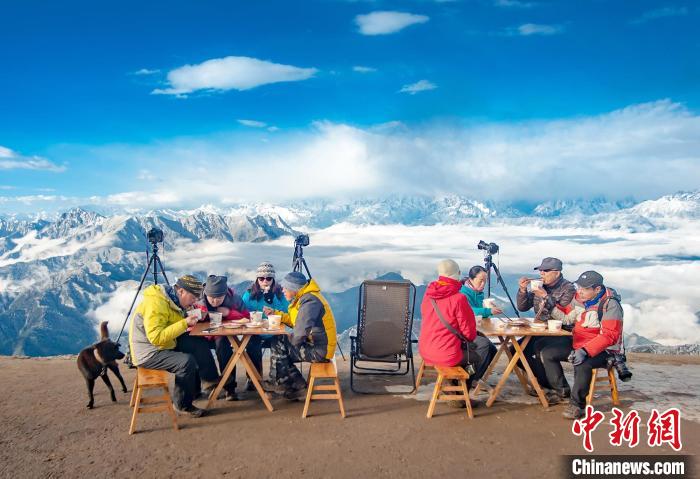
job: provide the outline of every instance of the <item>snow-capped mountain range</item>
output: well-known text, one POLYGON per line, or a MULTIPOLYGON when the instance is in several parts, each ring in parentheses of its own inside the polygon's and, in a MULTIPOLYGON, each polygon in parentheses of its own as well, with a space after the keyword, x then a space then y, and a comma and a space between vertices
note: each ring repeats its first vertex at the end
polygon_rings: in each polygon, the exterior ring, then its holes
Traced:
MULTIPOLYGON (((221 244, 266 242, 303 231, 318 230, 342 223, 357 225, 397 225, 420 226, 470 224, 476 226, 500 224, 531 225, 543 228, 597 228, 631 232, 659 231, 700 218, 700 192, 677 194, 639 203, 631 201, 560 201, 531 205, 484 202, 461 196, 427 197, 393 197, 375 200, 335 201, 308 201, 281 205, 254 204, 219 207, 208 205, 192 210, 164 210, 144 212, 107 211, 90 208, 75 208, 52 218, 0 217, 0 354, 50 355, 76 352, 96 339, 94 309, 112 298, 121 283, 140 279, 144 266, 144 252, 148 247, 144 232, 157 224, 165 232, 165 249, 171 251, 184 242, 195 245, 210 242, 221 244)), ((352 323, 352 318, 342 318, 343 324, 352 323)))

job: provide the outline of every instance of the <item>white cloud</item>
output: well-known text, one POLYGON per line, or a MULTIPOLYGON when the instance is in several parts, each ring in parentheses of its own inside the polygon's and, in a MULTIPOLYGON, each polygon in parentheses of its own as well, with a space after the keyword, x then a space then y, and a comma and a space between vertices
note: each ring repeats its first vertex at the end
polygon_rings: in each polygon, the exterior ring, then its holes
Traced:
POLYGON ((563 33, 564 29, 563 25, 553 25, 539 24, 527 23, 519 26, 515 29, 508 30, 508 34, 524 36, 541 35, 547 36, 548 35, 553 35, 563 33))
POLYGON ((364 35, 378 35, 395 33, 407 27, 412 25, 425 23, 429 20, 429 16, 393 11, 377 11, 367 14, 355 16, 355 21, 358 26, 359 32, 364 35))
POLYGON ((16 188, 15 186, 7 185, 0 185, 0 190, 15 190, 16 188))
POLYGON ((630 21, 631 24, 642 24, 654 20, 662 18, 678 16, 684 16, 688 14, 688 9, 685 7, 665 7, 645 12, 640 16, 630 21))
POLYGON ((136 71, 131 74, 141 76, 149 75, 153 75, 161 72, 160 71, 159 69, 149 69, 143 68, 141 69, 136 71))
POLYGON ((138 172, 137 179, 141 181, 152 181, 156 179, 157 178, 150 170, 146 169, 143 169, 138 172))
POLYGON ((358 66, 360 65, 352 67, 354 72, 363 73, 370 73, 375 72, 378 70, 376 68, 364 66, 358 66))
POLYGON ((247 90, 263 85, 281 82, 288 82, 305 80, 314 76, 319 71, 315 68, 302 68, 294 66, 275 63, 254 58, 238 56, 230 56, 222 58, 211 59, 195 65, 185 65, 168 72, 167 77, 170 87, 165 89, 156 89, 151 93, 158 94, 184 95, 201 90, 207 90, 224 91, 233 89, 238 90, 247 90))
POLYGON ((415 83, 405 85, 398 91, 401 93, 407 93, 411 95, 414 95, 419 92, 433 90, 437 88, 437 86, 431 82, 427 80, 421 80, 415 83))
POLYGON ((239 119, 236 121, 242 125, 255 128, 263 128, 267 126, 268 125, 264 122, 255 120, 243 119, 239 119))
POLYGON ((24 169, 35 170, 42 170, 54 172, 63 172, 67 168, 63 165, 59 166, 44 158, 37 156, 27 156, 21 155, 14 151, 6 147, 0 146, 0 170, 24 169))

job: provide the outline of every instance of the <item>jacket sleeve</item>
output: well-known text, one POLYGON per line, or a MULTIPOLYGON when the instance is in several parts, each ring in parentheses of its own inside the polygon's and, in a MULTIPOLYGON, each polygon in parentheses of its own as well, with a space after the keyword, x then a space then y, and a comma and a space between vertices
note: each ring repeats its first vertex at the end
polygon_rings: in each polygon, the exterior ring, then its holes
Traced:
POLYGON ((466 297, 471 308, 475 316, 478 315, 484 318, 490 317, 492 313, 490 308, 486 308, 482 307, 484 305, 474 304, 477 302, 472 300, 470 296, 462 290, 459 291, 466 297))
POLYGON ((550 313, 551 318, 557 320, 561 320, 563 325, 573 325, 576 321, 580 314, 584 313, 586 309, 580 308, 576 308, 568 306, 563 308, 558 307, 554 307, 550 313))
POLYGON ((620 339, 623 327, 623 312, 620 303, 614 299, 609 299, 606 310, 601 321, 601 325, 600 334, 590 339, 587 343, 582 346, 592 358, 605 351, 609 347, 615 345, 620 339))
MULTIPOLYGON (((551 299, 556 303, 556 305, 563 306, 563 307, 567 306, 571 303, 574 298, 576 291, 575 286, 571 283, 568 282, 562 289, 560 293, 551 299)), ((555 305, 554 305, 553 303, 549 309, 553 309, 555 305)))
POLYGON ((298 347, 304 342, 311 332, 314 323, 317 319, 321 322, 325 313, 325 309, 321 301, 309 294, 310 297, 301 299, 299 309, 293 329, 291 340, 293 346, 298 347))
POLYGON ((458 301, 455 313, 458 325, 458 330, 465 336, 467 340, 472 341, 476 338, 477 333, 474 313, 463 295, 458 301))
POLYGON ((533 307, 534 303, 533 301, 534 297, 532 293, 525 291, 524 292, 519 289, 517 295, 517 306, 518 310, 523 312, 529 310, 533 307))
POLYGON ((144 321, 144 327, 148 340, 155 346, 163 348, 185 332, 187 328, 187 324, 184 318, 167 326, 169 311, 167 307, 154 301, 149 301, 145 306, 143 315, 144 321))

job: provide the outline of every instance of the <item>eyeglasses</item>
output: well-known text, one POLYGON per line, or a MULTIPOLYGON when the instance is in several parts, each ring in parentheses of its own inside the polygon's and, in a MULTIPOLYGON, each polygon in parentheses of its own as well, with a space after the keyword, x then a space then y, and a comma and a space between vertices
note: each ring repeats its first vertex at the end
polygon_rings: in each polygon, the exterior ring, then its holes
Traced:
POLYGON ((273 281, 274 279, 274 277, 258 277, 257 279, 260 281, 273 281))

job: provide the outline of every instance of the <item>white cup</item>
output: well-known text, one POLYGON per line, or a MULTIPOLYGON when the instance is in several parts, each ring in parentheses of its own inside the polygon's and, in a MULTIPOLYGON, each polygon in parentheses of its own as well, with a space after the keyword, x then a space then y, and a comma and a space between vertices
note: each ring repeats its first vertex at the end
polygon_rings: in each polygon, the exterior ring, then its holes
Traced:
POLYGON ((210 322, 210 327, 213 327, 212 328, 221 326, 222 322, 222 313, 218 312, 209 312, 208 314, 210 322))
POLYGON ((496 302, 495 298, 485 298, 483 301, 483 307, 488 308, 495 308, 496 306, 496 302))
POLYGON ((551 320, 551 319, 547 321, 548 330, 552 332, 557 332, 561 330, 562 328, 562 321, 560 320, 551 320))
POLYGON ((543 285, 543 281, 541 280, 531 280, 530 283, 530 289, 532 290, 541 289, 543 285))
POLYGON ((255 323, 262 322, 263 318, 263 313, 259 311, 252 311, 251 313, 250 311, 250 316, 251 322, 255 323))
POLYGON ((281 325, 281 316, 279 315, 268 315, 268 328, 271 329, 279 329, 281 325))
POLYGON ((202 316, 202 310, 198 308, 194 308, 187 311, 187 316, 199 320, 201 320, 202 316))

